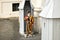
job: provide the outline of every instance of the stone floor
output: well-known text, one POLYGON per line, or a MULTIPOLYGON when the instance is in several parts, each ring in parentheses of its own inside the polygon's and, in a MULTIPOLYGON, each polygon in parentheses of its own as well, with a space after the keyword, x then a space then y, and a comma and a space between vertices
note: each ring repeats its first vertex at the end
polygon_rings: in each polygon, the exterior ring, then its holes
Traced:
POLYGON ((0 21, 0 40, 40 40, 41 39, 40 35, 41 36, 40 34, 36 34, 35 36, 28 38, 26 38, 20 35, 19 32, 19 24, 18 20, 19 22, 18 18, 7 18, 5 19, 1 18, 0 21))
POLYGON ((41 38, 40 34, 37 34, 32 37, 24 38, 26 37, 20 36, 20 40, 41 40, 41 38))

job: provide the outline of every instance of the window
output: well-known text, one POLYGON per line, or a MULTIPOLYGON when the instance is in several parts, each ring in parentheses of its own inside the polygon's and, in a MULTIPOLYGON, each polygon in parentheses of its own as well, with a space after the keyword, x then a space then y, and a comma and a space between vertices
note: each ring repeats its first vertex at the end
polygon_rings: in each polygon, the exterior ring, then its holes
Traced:
POLYGON ((13 3, 12 6, 12 11, 19 11, 18 6, 19 8, 19 3, 13 3))

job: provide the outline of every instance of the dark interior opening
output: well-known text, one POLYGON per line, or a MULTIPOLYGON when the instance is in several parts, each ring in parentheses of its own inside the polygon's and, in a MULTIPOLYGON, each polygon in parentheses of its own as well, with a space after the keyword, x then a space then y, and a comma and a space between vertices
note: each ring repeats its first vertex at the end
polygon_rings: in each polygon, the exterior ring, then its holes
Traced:
POLYGON ((19 3, 13 3, 12 6, 12 11, 19 11, 18 6, 19 8, 19 3))
MULTIPOLYGON (((25 1, 24 10, 24 16, 28 15, 27 14, 27 11, 30 11, 31 13, 31 8, 30 1, 25 1)), ((26 22, 24 20, 24 32, 26 32, 26 22)))
POLYGON ((27 14, 28 9, 31 13, 31 8, 30 1, 25 1, 24 10, 24 16, 27 15, 27 14))

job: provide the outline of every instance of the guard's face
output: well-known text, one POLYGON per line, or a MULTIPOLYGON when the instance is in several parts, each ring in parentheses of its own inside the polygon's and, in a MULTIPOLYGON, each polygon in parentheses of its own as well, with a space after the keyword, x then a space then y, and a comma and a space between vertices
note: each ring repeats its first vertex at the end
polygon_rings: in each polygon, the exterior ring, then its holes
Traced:
POLYGON ((30 13, 28 13, 28 16, 30 16, 30 13))

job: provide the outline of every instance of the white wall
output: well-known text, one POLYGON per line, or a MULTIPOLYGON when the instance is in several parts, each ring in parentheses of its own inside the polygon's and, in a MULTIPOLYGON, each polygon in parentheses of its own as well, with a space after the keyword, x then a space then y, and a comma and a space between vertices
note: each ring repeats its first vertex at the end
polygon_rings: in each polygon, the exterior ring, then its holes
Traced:
POLYGON ((60 18, 60 0, 54 0, 54 4, 53 15, 54 18, 60 18))
POLYGON ((36 8, 37 6, 37 8, 41 7, 42 0, 31 0, 32 5, 36 8))
POLYGON ((58 17, 57 19, 53 19, 54 24, 53 25, 53 40, 60 40, 60 19, 58 17))
POLYGON ((39 16, 37 19, 37 23, 36 21, 37 25, 37 32, 41 33, 41 26, 40 21, 41 23, 40 18, 39 16))
POLYGON ((0 14, 1 12, 1 1, 0 3, 0 14))
POLYGON ((3 2, 8 2, 17 1, 21 1, 19 0, 0 0, 3 2))
POLYGON ((17 2, 13 1, 15 2, 1 2, 1 7, 0 11, 1 9, 0 18, 4 18, 13 17, 19 17, 19 11, 14 11, 13 13, 12 8, 12 3, 21 3, 19 1, 17 2))
POLYGON ((40 25, 42 28, 42 40, 60 40, 60 19, 59 18, 55 19, 57 18, 50 19, 52 18, 48 19, 50 18, 40 18, 40 21, 41 25, 40 25))
POLYGON ((41 24, 42 30, 42 40, 53 40, 53 19, 52 19, 40 18, 41 23, 40 21, 41 24))

